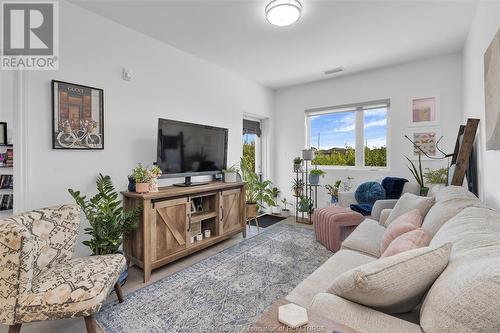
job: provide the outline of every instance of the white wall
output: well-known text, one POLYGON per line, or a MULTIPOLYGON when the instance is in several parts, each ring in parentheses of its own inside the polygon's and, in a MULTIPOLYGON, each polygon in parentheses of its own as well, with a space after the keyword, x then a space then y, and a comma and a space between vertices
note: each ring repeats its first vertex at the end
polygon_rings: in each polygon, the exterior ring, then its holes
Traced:
MULTIPOLYGON (((454 145, 459 125, 463 118, 462 107, 462 81, 461 54, 453 54, 428 60, 416 62, 308 84, 300 85, 278 91, 276 97, 275 132, 275 147, 276 161, 274 167, 277 183, 284 193, 290 193, 292 174, 292 159, 296 156, 300 156, 305 144, 305 121, 304 110, 312 108, 340 105, 390 98, 391 106, 388 119, 390 168, 383 171, 347 169, 327 170, 327 174, 320 184, 332 183, 337 179, 344 179, 348 176, 354 177, 357 184, 370 180, 382 178, 388 175, 405 177, 410 180, 412 175, 407 171, 404 157, 412 146, 403 136, 408 133, 410 117, 410 98, 415 97, 425 97, 440 94, 441 126, 443 138, 443 147, 451 151, 454 145)), ((325 190, 321 189, 319 205, 323 206, 329 200, 325 190)), ((429 162, 424 165, 433 168, 444 166, 446 162, 429 162)))
POLYGON ((481 118, 479 133, 476 140, 476 145, 478 156, 478 174, 480 189, 480 198, 489 206, 499 210, 500 208, 500 177, 498 177, 498 172, 500 161, 500 150, 485 151, 485 106, 484 83, 484 54, 495 34, 500 27, 500 2, 481 2, 478 7, 466 42, 463 51, 463 99, 465 118, 481 118))
MULTIPOLYGON (((156 142, 157 118, 162 117, 229 128, 229 144, 228 165, 238 160, 242 150, 242 118, 244 112, 271 118, 274 98, 273 92, 223 69, 68 3, 62 1, 60 9, 60 71, 36 71, 31 74, 30 95, 31 107, 29 120, 32 131, 30 135, 30 188, 28 208, 36 208, 73 201, 66 189, 71 188, 78 189, 85 193, 94 193, 96 174, 101 173, 111 175, 116 186, 121 189, 126 188, 127 176, 138 161, 150 165, 156 158, 156 142), (105 149, 101 151, 79 151, 53 150, 51 139, 51 79, 104 88, 105 130, 105 149), (133 74, 132 82, 121 80, 122 66, 129 68, 133 74)), ((86 249, 79 244, 76 255, 86 253, 86 249)))

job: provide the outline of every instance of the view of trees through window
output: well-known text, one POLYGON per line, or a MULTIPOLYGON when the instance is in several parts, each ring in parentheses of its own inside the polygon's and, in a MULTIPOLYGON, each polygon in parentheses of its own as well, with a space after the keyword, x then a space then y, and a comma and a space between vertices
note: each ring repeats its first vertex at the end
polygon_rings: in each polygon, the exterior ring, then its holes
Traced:
POLYGON ((243 158, 246 160, 250 161, 250 165, 254 168, 252 169, 255 170, 255 141, 257 137, 257 135, 253 134, 244 134, 243 137, 243 158))
POLYGON ((387 150, 386 146, 387 136, 387 107, 380 107, 382 108, 362 110, 361 108, 355 111, 334 112, 326 114, 314 115, 309 116, 310 130, 310 147, 316 150, 316 154, 313 163, 317 165, 350 166, 383 167, 387 166, 387 150), (364 161, 356 162, 356 149, 363 149, 364 153, 364 161), (356 147, 357 138, 363 137, 364 146, 356 147), (362 119, 357 118, 357 112, 362 112, 362 119))

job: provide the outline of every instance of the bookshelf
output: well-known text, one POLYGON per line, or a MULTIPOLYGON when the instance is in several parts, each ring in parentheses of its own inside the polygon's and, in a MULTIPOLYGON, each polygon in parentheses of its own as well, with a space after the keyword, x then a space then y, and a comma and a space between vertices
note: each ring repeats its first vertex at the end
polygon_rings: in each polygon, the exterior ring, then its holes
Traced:
POLYGON ((13 145, 10 144, 6 145, 0 145, 0 219, 2 219, 12 215, 13 211, 14 200, 13 187, 14 181, 13 168, 14 154, 13 145))

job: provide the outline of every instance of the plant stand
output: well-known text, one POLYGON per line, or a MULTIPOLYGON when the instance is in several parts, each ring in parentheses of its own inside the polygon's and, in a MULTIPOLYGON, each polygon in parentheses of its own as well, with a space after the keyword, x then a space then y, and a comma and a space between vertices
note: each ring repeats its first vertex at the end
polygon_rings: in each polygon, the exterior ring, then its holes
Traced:
MULTIPOLYGON (((301 196, 309 200, 310 198, 313 203, 315 210, 317 207, 318 187, 321 185, 313 185, 308 182, 309 168, 309 160, 304 160, 300 169, 295 171, 296 182, 298 182, 301 180, 304 184, 304 188, 301 196)), ((296 199, 295 210, 295 219, 297 223, 307 224, 309 225, 313 224, 312 217, 311 215, 305 212, 300 212, 298 206, 300 196, 294 195, 296 199)))

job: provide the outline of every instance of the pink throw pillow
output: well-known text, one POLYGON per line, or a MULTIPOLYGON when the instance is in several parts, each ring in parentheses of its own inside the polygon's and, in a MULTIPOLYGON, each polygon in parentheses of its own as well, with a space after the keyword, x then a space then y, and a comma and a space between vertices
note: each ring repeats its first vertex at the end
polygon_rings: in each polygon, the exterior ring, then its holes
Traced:
POLYGON ((402 252, 423 247, 428 246, 431 240, 430 236, 423 228, 419 228, 401 235, 391 242, 387 249, 383 252, 381 258, 395 255, 402 252))
POLYGON ((421 227, 423 219, 419 209, 415 209, 410 211, 403 214, 395 219, 387 228, 384 233, 380 247, 380 253, 384 253, 387 248, 391 242, 399 236, 403 234, 421 227))

